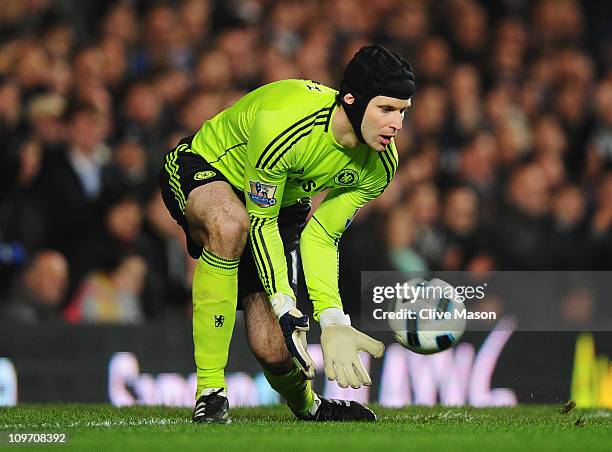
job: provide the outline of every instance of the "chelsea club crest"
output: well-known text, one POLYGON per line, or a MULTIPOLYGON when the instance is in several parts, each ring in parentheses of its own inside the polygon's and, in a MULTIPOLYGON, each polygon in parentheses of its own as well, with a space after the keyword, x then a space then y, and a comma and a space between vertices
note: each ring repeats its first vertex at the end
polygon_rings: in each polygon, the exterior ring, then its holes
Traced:
POLYGON ((358 180, 358 173, 354 170, 349 168, 345 168, 336 174, 334 178, 334 182, 338 185, 343 186, 349 186, 357 184, 358 180))

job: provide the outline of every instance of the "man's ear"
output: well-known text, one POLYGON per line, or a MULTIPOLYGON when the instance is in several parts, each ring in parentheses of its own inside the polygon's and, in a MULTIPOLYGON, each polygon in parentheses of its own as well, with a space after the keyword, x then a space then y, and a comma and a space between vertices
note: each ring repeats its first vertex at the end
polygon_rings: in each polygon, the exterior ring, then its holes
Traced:
POLYGON ((343 97, 343 100, 345 103, 350 105, 354 103, 355 99, 355 98, 352 94, 348 93, 343 97))

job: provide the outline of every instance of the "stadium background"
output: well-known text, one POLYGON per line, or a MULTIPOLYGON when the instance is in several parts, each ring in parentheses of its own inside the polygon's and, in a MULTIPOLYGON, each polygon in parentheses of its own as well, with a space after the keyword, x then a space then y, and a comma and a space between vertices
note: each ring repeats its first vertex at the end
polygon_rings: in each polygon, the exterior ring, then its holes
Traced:
MULTIPOLYGON (((397 143, 401 163, 396 179, 383 196, 363 209, 341 242, 341 288, 348 312, 356 313, 360 270, 555 270, 609 271, 612 265, 612 33, 612 9, 606 2, 561 0, 476 2, 471 0, 425 1, 378 0, 296 1, 148 1, 4 0, 0 12, 0 338, 0 401, 107 401, 111 398, 109 365, 117 352, 133 353, 154 382, 163 374, 180 373, 186 381, 191 370, 189 281, 194 263, 185 253, 182 234, 163 207, 155 182, 163 152, 250 89, 271 81, 292 77, 309 78, 337 88, 345 62, 366 42, 380 42, 408 57, 417 75, 417 94, 397 143)), ((612 373, 605 355, 612 355, 612 334, 595 335, 567 333, 514 333, 493 369, 473 370, 470 379, 492 377, 493 385, 511 389, 519 401, 560 401, 570 396, 573 380, 584 405, 611 405, 612 373)), ((563 298, 542 300, 547 311, 578 332, 595 319, 612 326, 610 301, 578 288, 563 298)), ((245 346, 239 321, 236 330, 229 371, 258 373, 245 346)), ((407 379, 411 367, 394 363, 394 382, 407 379)), ((514 309, 498 300, 487 307, 503 315, 514 309)), ((412 397, 389 396, 415 403, 414 383, 426 378, 411 375, 412 397)), ((376 370, 375 398, 380 402, 381 370, 376 370)), ((483 348, 484 336, 475 334, 467 342, 483 348)))

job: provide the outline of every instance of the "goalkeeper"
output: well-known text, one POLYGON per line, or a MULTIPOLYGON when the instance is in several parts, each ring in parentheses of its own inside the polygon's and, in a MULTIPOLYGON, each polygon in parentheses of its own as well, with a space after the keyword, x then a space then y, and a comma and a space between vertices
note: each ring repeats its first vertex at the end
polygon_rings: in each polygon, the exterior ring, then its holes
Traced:
POLYGON ((296 307, 295 296, 298 248, 314 313, 322 328, 321 343, 327 377, 342 386, 355 388, 372 383, 359 358, 358 351, 366 351, 376 357, 382 356, 384 345, 353 328, 343 310, 338 288, 338 241, 361 206, 380 195, 395 175, 398 159, 393 139, 398 133, 415 88, 412 68, 402 57, 377 44, 361 48, 346 67, 339 93, 318 83, 304 80, 286 80, 268 84, 244 96, 237 103, 204 123, 195 135, 184 139, 166 155, 160 179, 164 203, 185 232, 190 256, 199 260, 193 276, 193 332, 197 373, 197 391, 193 422, 229 422, 224 374, 237 306, 243 308, 248 342, 271 386, 282 395, 297 418, 307 420, 375 420, 375 414, 358 403, 323 399, 313 392, 309 380, 314 377, 315 366, 306 349, 307 318, 296 307), (311 195, 329 189, 327 196, 307 223, 311 195))

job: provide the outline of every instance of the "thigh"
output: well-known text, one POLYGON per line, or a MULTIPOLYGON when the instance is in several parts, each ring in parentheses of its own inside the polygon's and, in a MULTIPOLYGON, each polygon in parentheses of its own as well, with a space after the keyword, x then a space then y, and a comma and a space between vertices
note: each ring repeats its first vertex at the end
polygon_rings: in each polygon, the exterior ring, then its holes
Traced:
POLYGON ((185 232, 189 254, 195 259, 199 258, 211 230, 217 229, 224 223, 236 225, 243 227, 248 227, 248 219, 245 208, 235 193, 226 177, 199 155, 192 152, 189 148, 192 136, 181 140, 178 146, 168 152, 164 158, 164 164, 160 172, 159 181, 163 200, 172 216, 185 232))
POLYGON ((238 198, 229 184, 222 181, 214 181, 214 182, 202 185, 192 190, 187 199, 185 211, 185 219, 194 239, 201 245, 206 247, 209 251, 214 252, 215 242, 227 240, 227 236, 241 235, 244 243, 248 232, 249 222, 246 208, 238 198))

